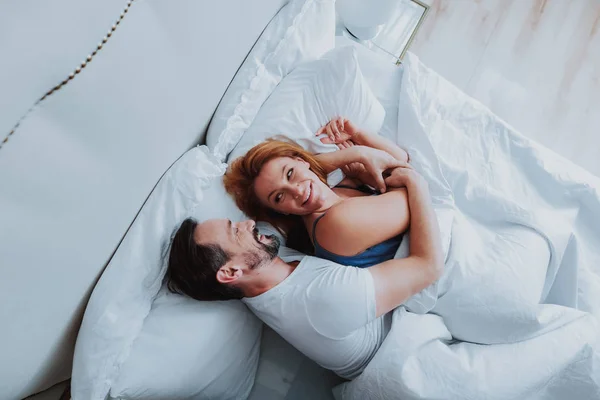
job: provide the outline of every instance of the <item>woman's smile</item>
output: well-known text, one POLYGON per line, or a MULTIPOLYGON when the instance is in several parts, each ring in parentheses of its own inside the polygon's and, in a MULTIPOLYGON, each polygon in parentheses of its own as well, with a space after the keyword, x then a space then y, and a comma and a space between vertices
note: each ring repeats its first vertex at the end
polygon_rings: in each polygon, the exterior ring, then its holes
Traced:
POLYGON ((306 191, 304 200, 302 204, 303 206, 307 205, 312 198, 312 191, 313 193, 312 186, 312 182, 309 182, 307 191, 306 191))

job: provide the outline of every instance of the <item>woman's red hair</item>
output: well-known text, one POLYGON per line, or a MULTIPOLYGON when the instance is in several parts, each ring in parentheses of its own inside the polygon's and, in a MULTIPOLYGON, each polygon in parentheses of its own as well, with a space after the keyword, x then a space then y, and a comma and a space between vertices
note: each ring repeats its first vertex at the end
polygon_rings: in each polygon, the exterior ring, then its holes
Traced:
POLYGON ((305 252, 313 248, 302 221, 299 216, 280 214, 262 204, 256 195, 254 188, 254 182, 267 162, 279 157, 300 158, 308 163, 312 172, 323 182, 327 182, 327 174, 322 166, 311 153, 294 143, 270 139, 250 149, 247 154, 233 161, 224 177, 224 184, 227 191, 234 199, 238 207, 249 217, 256 220, 269 222, 281 232, 288 235, 288 246, 293 247, 305 252), (296 231, 302 230, 304 234, 296 231))

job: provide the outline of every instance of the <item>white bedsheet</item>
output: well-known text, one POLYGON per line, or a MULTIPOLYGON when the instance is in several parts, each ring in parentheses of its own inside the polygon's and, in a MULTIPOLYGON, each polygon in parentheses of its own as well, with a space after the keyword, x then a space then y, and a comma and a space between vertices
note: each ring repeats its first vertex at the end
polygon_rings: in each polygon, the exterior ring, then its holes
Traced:
POLYGON ((419 302, 412 311, 423 312, 432 308, 437 315, 412 313, 401 307, 394 311, 392 329, 381 348, 360 377, 335 388, 336 397, 346 399, 562 399, 600 399, 600 180, 563 158, 522 136, 483 106, 427 68, 413 55, 408 55, 405 62, 399 105, 397 142, 408 150, 415 166, 428 180, 439 220, 446 253, 446 271, 439 283, 421 295, 421 300, 433 292, 442 295, 439 300, 419 302))

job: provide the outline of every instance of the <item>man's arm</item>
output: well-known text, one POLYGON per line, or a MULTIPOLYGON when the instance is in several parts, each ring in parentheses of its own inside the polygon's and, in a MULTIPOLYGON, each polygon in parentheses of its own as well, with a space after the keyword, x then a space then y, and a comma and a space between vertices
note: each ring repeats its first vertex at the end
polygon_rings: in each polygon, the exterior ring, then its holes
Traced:
POLYGON ((408 257, 403 259, 392 259, 369 268, 373 278, 375 286, 377 316, 383 315, 397 307, 409 298, 435 282, 443 273, 444 259, 437 219, 431 203, 426 181, 412 169, 402 168, 396 168, 386 180, 387 184, 391 186, 406 186, 408 194, 408 202, 410 213, 410 253, 408 257))

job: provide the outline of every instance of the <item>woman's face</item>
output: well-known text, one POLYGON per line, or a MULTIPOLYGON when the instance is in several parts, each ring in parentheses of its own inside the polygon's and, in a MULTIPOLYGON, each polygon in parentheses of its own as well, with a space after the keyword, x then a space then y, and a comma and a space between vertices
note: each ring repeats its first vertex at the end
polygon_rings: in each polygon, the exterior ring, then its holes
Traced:
POLYGON ((279 157, 268 161, 263 167, 254 183, 255 193, 263 205, 283 214, 308 215, 322 208, 327 196, 332 190, 318 178, 310 169, 309 163, 299 158, 279 157))

